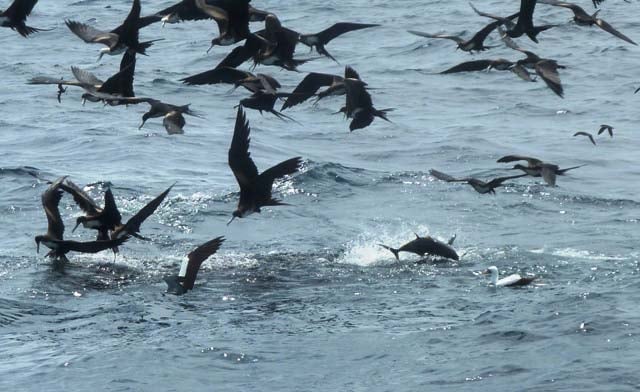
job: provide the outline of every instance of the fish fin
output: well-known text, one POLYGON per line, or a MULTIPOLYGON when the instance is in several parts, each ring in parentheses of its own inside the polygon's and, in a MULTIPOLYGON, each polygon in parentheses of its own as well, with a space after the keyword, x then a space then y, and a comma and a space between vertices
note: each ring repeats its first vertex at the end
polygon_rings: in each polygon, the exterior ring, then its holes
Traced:
POLYGON ((377 244, 380 246, 392 252, 394 255, 397 261, 399 261, 399 250, 382 244, 377 244))

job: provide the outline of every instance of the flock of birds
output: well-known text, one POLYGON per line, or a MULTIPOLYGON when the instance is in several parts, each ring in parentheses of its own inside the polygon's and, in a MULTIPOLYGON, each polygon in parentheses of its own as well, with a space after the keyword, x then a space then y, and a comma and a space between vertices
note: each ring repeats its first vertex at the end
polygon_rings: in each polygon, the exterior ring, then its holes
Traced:
MULTIPOLYGON (((220 34, 211 41, 210 48, 238 44, 215 68, 180 80, 187 85, 219 84, 223 83, 245 88, 252 94, 239 102, 233 136, 228 155, 228 163, 240 187, 239 203, 229 222, 260 211, 264 207, 287 205, 271 195, 274 181, 297 172, 303 161, 300 156, 288 159, 260 173, 250 155, 250 129, 244 109, 250 109, 271 113, 284 121, 293 119, 281 112, 308 100, 345 95, 345 103, 338 112, 351 119, 349 131, 368 127, 376 117, 389 121, 387 115, 392 109, 375 109, 366 83, 352 67, 346 66, 343 75, 308 73, 291 93, 280 92, 281 84, 273 76, 237 69, 246 61, 296 72, 298 66, 315 58, 294 58, 296 46, 300 43, 337 62, 326 47, 334 38, 355 30, 374 28, 377 24, 337 23, 319 33, 303 34, 283 26, 275 14, 253 8, 248 0, 184 0, 162 11, 142 18, 140 0, 133 0, 131 10, 121 25, 107 32, 84 23, 71 20, 64 21, 70 31, 85 42, 105 45, 99 52, 99 60, 105 55, 122 55, 119 72, 104 81, 88 71, 72 66, 73 79, 36 76, 28 83, 58 86, 58 102, 70 85, 83 89, 82 102, 99 102, 113 106, 147 103, 151 108, 142 116, 141 129, 148 119, 161 117, 168 134, 181 134, 186 124, 184 115, 199 116, 189 105, 173 105, 153 98, 135 96, 133 85, 137 54, 145 55, 156 40, 140 42, 138 31, 154 23, 170 24, 179 22, 214 19, 220 34), (263 22, 265 28, 254 33, 248 28, 251 22, 263 22), (279 111, 274 107, 280 100, 285 101, 279 111)), ((111 190, 105 190, 103 208, 83 190, 64 176, 50 183, 41 198, 48 222, 47 233, 35 237, 38 251, 41 244, 50 249, 47 255, 60 267, 69 261, 65 255, 70 252, 95 253, 110 249, 115 253, 131 237, 148 240, 139 233, 142 223, 157 210, 172 188, 168 188, 124 223, 111 190), (74 232, 78 226, 97 231, 97 240, 83 242, 64 240, 64 224, 59 211, 59 202, 66 192, 85 214, 77 218, 74 232)), ((511 71, 524 80, 534 81, 531 70, 558 96, 563 97, 564 92, 558 70, 566 68, 555 60, 540 57, 531 51, 520 48, 512 39, 525 36, 537 44, 539 34, 557 25, 534 25, 533 15, 537 3, 566 8, 573 12, 575 23, 582 26, 595 26, 631 44, 635 42, 598 17, 599 9, 592 16, 575 4, 553 0, 521 0, 519 11, 505 17, 482 12, 471 5, 476 14, 493 20, 469 39, 451 35, 408 31, 413 34, 432 39, 449 39, 455 41, 458 49, 472 53, 492 49, 483 42, 494 31, 498 31, 506 46, 527 56, 521 60, 489 59, 468 61, 445 70, 443 74, 487 70, 511 71)), ((492 194, 507 181, 527 176, 540 177, 550 186, 556 186, 556 177, 580 166, 561 169, 558 165, 528 156, 508 155, 497 160, 502 163, 519 162, 511 169, 520 170, 521 174, 496 178, 486 181, 470 177, 457 178, 437 170, 430 170, 432 176, 442 181, 468 183, 480 194, 492 194)), ((171 293, 182 294, 193 288, 200 265, 218 250, 225 238, 217 237, 194 249, 182 264, 178 274, 165 278, 171 293)), ((452 247, 455 236, 445 243, 431 237, 421 237, 416 234, 416 238, 396 249, 382 244, 399 260, 399 251, 457 260, 459 256, 452 247)), ((14 0, 9 8, 0 13, 0 26, 12 28, 24 37, 47 30, 26 26, 26 19, 38 0, 14 0)), ((494 286, 518 286, 530 284, 536 277, 515 274, 500 280, 497 267, 486 269, 494 286)), ((613 138, 613 126, 602 125, 597 135, 607 132, 613 138)), ((587 136, 595 146, 594 136, 587 132, 578 132, 573 136, 587 136)), ((592 0, 596 7, 605 0, 592 0)))

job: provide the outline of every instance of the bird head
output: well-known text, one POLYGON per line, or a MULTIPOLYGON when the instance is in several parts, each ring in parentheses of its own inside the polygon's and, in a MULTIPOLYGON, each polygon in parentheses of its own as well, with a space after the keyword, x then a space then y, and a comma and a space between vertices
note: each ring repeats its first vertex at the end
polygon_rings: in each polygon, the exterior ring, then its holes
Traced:
POLYGON ((228 221, 227 226, 236 218, 242 218, 243 216, 242 212, 239 210, 234 210, 232 214, 232 218, 228 221))
POLYGON ((142 129, 142 128, 146 122, 151 116, 150 113, 146 112, 148 113, 143 114, 142 118, 142 122, 138 129, 142 129))
POLYGON ((107 54, 111 53, 111 49, 109 48, 104 48, 100 49, 98 58, 96 62, 99 62, 104 55, 107 54))
POLYGON ((76 220, 76 224, 72 231, 73 234, 78 227, 78 226, 86 222, 87 220, 88 219, 84 216, 79 216, 76 220))
POLYGON ((215 46, 220 45, 221 39, 222 38, 218 37, 213 39, 212 38, 211 44, 208 50, 207 51, 208 54, 215 46))

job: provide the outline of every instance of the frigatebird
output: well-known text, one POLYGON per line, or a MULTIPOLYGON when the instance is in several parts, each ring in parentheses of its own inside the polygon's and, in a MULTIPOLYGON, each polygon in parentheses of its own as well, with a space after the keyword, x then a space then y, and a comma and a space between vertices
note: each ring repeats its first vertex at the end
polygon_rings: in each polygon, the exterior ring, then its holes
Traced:
POLYGON ((544 162, 542 160, 535 158, 517 155, 508 155, 497 160, 498 163, 505 163, 517 161, 527 161, 527 166, 517 164, 511 169, 517 169, 521 170, 530 176, 537 177, 542 177, 547 184, 551 186, 556 186, 556 175, 563 175, 568 171, 584 166, 582 165, 572 167, 564 169, 560 169, 558 165, 544 162))
POLYGON ((164 278, 168 286, 167 292, 172 294, 181 295, 193 289, 196 278, 202 263, 217 252, 221 245, 225 241, 224 237, 218 237, 199 246, 187 255, 187 259, 182 262, 178 275, 168 276, 164 278))

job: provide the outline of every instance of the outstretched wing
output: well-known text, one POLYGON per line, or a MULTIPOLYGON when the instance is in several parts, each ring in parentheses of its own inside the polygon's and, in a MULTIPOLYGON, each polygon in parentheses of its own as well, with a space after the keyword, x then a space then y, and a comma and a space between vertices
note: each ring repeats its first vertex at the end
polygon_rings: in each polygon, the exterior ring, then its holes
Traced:
POLYGON ((101 31, 83 23, 69 20, 68 19, 65 23, 69 29, 86 43, 99 43, 111 47, 116 44, 119 38, 117 34, 110 32, 101 31))
POLYGON ((445 173, 432 169, 428 171, 432 176, 440 180, 448 182, 466 182, 469 180, 468 178, 460 179, 455 178, 445 173))
POLYGON ((634 45, 638 45, 636 43, 625 35, 620 32, 612 27, 612 26, 605 21, 601 19, 597 18, 595 21, 595 24, 605 31, 625 41, 634 45))
POLYGON ((96 203, 91 196, 79 187, 74 183, 69 180, 65 180, 67 181, 60 183, 60 188, 71 195, 76 203, 86 214, 91 215, 96 215, 100 213, 101 209, 96 203))
POLYGON ((541 165, 543 162, 540 160, 535 158, 517 155, 509 155, 501 158, 496 161, 499 163, 505 163, 524 160, 525 161, 527 161, 530 166, 534 166, 541 165))
POLYGON ((249 153, 250 137, 250 128, 244 112, 241 105, 238 109, 232 142, 228 154, 228 163, 241 189, 249 189, 253 187, 255 179, 258 177, 258 170, 249 153))
POLYGON ((364 24, 358 23, 340 22, 316 34, 321 42, 324 44, 326 44, 335 38, 339 36, 348 32, 373 27, 380 26, 377 24, 364 24))
POLYGON ((466 42, 460 37, 452 35, 440 34, 432 34, 413 30, 409 30, 408 32, 415 35, 428 38, 438 38, 449 39, 454 41, 459 44, 466 42))
POLYGON ((188 255, 188 263, 185 276, 184 275, 183 285, 185 289, 192 290, 199 270, 203 262, 218 251, 221 245, 224 241, 224 237, 218 237, 199 246, 188 255))
POLYGON ((162 193, 150 202, 137 213, 127 221, 126 226, 125 224, 127 233, 139 233, 141 225, 147 218, 153 214, 169 193, 173 186, 172 185, 162 193))
POLYGON ((62 197, 63 193, 59 185, 64 181, 66 177, 61 177, 51 184, 43 194, 41 198, 48 222, 48 235, 56 239, 63 240, 64 226, 59 210, 59 203, 62 197))
POLYGON ((333 75, 320 73, 309 73, 295 88, 282 107, 282 110, 295 106, 305 101, 310 98, 323 86, 330 86, 337 77, 333 75))
POLYGON ((15 23, 24 23, 27 17, 31 12, 38 0, 16 0, 2 13, 0 15, 5 16, 12 20, 15 23))

